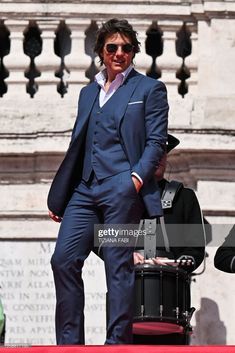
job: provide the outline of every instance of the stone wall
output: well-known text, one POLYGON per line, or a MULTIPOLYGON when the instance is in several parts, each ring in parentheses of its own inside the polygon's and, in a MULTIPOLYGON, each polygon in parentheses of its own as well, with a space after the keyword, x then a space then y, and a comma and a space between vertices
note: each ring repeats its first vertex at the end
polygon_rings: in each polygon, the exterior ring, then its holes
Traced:
MULTIPOLYGON (((86 72, 92 65, 99 69, 99 63, 84 46, 92 43, 92 35, 88 36, 87 31, 107 19, 115 16, 127 18, 138 32, 142 49, 135 59, 136 68, 144 74, 149 69, 153 60, 145 51, 146 32, 156 21, 163 34, 163 54, 157 58, 156 63, 167 86, 170 106, 169 130, 181 140, 180 146, 170 154, 167 175, 195 189, 204 214, 211 224, 227 223, 234 224, 235 212, 235 81, 234 63, 235 1, 186 1, 174 0, 162 2, 156 0, 152 1, 72 1, 6 1, 2 0, 0 10, 0 16, 10 33, 11 46, 9 54, 4 56, 3 62, 10 74, 5 80, 8 90, 0 100, 0 193, 1 197, 0 214, 0 245, 2 254, 0 268, 0 293, 6 306, 7 322, 7 339, 8 343, 50 344, 54 342, 53 322, 54 296, 49 260, 59 226, 47 219, 46 199, 51 180, 61 161, 68 145, 77 107, 77 98, 81 87, 89 82, 86 72), (32 100, 26 91, 27 79, 23 73, 29 68, 29 57, 22 51, 26 28, 33 19, 39 25, 43 45, 41 54, 36 57, 35 64, 42 75, 34 80, 39 85, 32 100), (61 58, 54 54, 54 40, 61 21, 65 22, 71 32, 71 53, 65 56, 65 63, 68 70, 64 72, 63 81, 68 87, 63 99, 57 91, 58 78, 54 75, 61 65, 61 58), (178 92, 179 79, 175 77, 184 60, 176 54, 176 39, 184 23, 190 34, 192 53, 185 58, 185 64, 191 75, 186 81, 189 90, 183 97, 178 92), (40 304, 47 311, 50 318, 41 313, 40 304), (41 286, 37 292, 33 286, 41 286), (43 289, 46 282, 50 287, 43 289)), ((220 343, 234 344, 232 317, 229 313, 234 293, 231 276, 216 271, 213 267, 213 255, 215 250, 208 244, 206 271, 192 283, 193 300, 198 311, 194 317, 196 327, 192 342, 201 344, 220 343), (218 308, 217 315, 225 326, 220 335, 217 334, 219 323, 213 332, 205 330, 215 319, 213 308, 218 308)), ((99 290, 92 285, 96 277, 104 276, 102 263, 96 264, 97 258, 91 257, 86 275, 88 300, 87 343, 103 343, 105 333, 105 281, 102 277, 103 288, 99 290), (94 309, 103 324, 92 323, 94 309), (97 303, 96 310, 91 306, 97 303)))

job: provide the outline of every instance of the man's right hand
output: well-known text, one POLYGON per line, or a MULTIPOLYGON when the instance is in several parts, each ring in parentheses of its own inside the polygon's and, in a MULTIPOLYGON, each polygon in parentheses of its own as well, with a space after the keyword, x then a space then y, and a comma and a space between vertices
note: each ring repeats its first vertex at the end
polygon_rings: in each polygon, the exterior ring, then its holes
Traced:
POLYGON ((144 264, 144 256, 137 252, 135 252, 133 253, 134 265, 144 264))
POLYGON ((53 221, 58 222, 60 223, 62 220, 62 218, 58 216, 56 216, 53 212, 49 210, 49 216, 53 221))

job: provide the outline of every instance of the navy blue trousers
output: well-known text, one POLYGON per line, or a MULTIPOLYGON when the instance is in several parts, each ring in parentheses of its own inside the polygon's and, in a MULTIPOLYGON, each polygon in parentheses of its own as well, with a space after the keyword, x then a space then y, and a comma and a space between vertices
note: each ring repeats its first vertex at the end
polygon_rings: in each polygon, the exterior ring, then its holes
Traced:
MULTIPOLYGON (((85 344, 84 332, 84 289, 82 277, 82 268, 85 260, 94 247, 94 224, 138 224, 142 216, 144 209, 142 199, 137 193, 129 170, 99 181, 95 177, 89 182, 82 181, 75 190, 65 212, 60 228, 54 253, 51 260, 56 290, 56 334, 57 344, 62 345, 85 344)), ((102 247, 102 254, 105 266, 108 295, 109 320, 107 326, 106 344, 132 344, 132 331, 134 279, 133 248, 125 245, 118 247, 102 247)))

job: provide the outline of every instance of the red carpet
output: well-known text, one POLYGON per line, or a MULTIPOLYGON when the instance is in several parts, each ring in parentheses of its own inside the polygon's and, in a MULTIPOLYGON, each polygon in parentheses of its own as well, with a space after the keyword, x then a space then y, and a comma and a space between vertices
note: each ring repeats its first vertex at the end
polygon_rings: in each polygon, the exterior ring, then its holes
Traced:
POLYGON ((0 347, 0 353, 235 353, 235 346, 168 346, 134 345, 96 346, 44 346, 22 347, 0 347))

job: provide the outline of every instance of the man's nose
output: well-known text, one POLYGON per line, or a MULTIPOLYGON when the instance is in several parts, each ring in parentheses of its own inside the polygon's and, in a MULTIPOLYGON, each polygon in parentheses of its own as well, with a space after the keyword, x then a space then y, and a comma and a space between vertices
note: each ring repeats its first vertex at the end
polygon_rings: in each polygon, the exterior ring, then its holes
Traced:
POLYGON ((119 45, 116 52, 116 55, 123 55, 124 53, 124 52, 121 45, 119 45))

